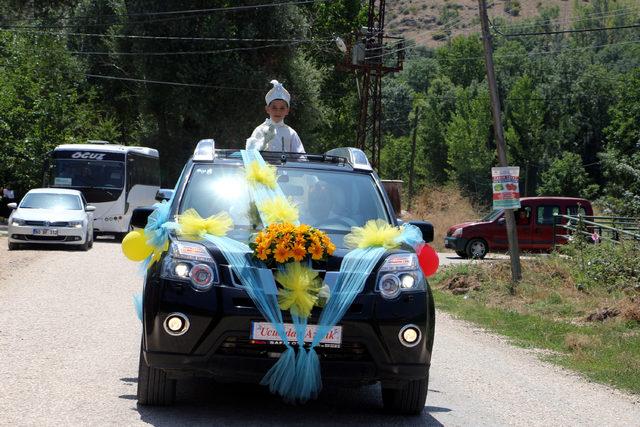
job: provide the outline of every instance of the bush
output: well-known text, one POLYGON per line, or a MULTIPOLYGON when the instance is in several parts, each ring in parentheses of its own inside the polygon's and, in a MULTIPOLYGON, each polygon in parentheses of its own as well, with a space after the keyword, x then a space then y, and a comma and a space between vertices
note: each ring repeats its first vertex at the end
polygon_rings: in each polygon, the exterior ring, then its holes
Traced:
POLYGON ((640 294, 640 246, 632 242, 615 243, 605 242, 598 244, 591 244, 579 239, 562 248, 562 252, 569 254, 573 258, 572 273, 576 282, 588 289, 603 289, 610 293, 621 292, 636 294, 640 294))
POLYGON ((509 14, 513 16, 518 16, 520 12, 521 6, 519 1, 517 0, 506 0, 504 4, 504 11, 509 14))

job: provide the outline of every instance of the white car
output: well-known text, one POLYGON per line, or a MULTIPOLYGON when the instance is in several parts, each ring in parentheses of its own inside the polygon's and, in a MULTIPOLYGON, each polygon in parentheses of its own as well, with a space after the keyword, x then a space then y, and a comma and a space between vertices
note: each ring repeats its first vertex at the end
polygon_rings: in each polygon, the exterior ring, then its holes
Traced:
POLYGON ((95 207, 88 205, 80 191, 74 190, 53 188, 31 189, 23 198, 19 204, 11 203, 7 205, 12 211, 8 221, 8 250, 18 249, 21 245, 29 243, 46 244, 58 244, 75 245, 85 251, 93 246, 93 212, 95 207))

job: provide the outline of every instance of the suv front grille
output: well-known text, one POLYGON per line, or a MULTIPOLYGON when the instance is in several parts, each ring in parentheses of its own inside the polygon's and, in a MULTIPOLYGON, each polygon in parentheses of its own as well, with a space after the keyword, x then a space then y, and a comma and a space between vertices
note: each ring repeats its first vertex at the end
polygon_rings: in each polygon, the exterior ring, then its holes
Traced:
MULTIPOLYGON (((285 349, 284 345, 264 343, 261 341, 254 341, 244 338, 233 336, 226 338, 216 351, 217 355, 254 357, 263 358, 272 358, 277 354, 282 353, 285 349)), ((370 361, 371 358, 365 346, 359 342, 342 342, 341 348, 320 347, 316 347, 316 351, 321 361, 370 361)))

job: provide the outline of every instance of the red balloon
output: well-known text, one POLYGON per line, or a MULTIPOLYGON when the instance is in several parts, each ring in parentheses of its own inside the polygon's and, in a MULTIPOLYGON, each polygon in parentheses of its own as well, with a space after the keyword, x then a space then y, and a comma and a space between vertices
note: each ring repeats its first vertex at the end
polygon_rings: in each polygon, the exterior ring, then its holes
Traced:
POLYGON ((424 275, 427 277, 431 276, 436 273, 439 265, 439 258, 437 253, 432 247, 427 244, 420 244, 417 248, 416 252, 419 262, 419 263, 424 275))

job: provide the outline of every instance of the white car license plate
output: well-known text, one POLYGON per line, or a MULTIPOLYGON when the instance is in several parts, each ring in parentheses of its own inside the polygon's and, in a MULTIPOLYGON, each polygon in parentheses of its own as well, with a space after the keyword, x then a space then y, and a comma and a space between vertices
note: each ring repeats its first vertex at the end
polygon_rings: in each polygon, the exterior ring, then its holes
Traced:
MULTIPOLYGON (((252 322, 252 326, 250 336, 251 340, 272 342, 277 343, 281 343, 282 341, 276 330, 271 323, 265 322, 252 322)), ((323 346, 339 348, 341 344, 342 332, 342 326, 333 326, 319 343, 323 346)), ((297 343, 297 336, 294 325, 289 323, 284 323, 285 333, 290 343, 297 343)), ((315 336, 317 325, 307 325, 304 341, 311 342, 315 336)))
POLYGON ((56 229, 33 229, 33 235, 53 236, 57 236, 58 234, 58 230, 56 229))

